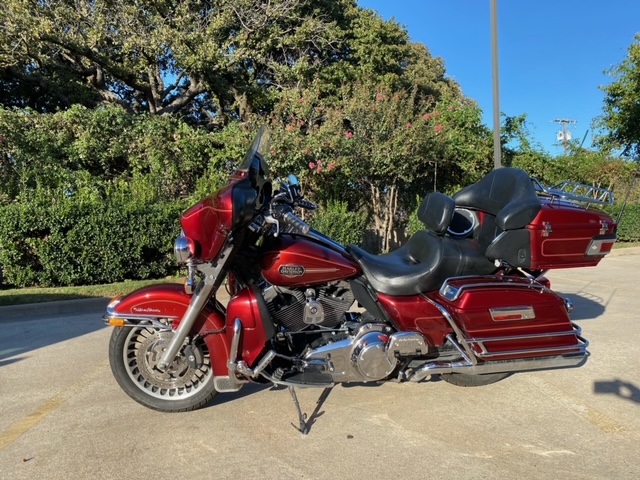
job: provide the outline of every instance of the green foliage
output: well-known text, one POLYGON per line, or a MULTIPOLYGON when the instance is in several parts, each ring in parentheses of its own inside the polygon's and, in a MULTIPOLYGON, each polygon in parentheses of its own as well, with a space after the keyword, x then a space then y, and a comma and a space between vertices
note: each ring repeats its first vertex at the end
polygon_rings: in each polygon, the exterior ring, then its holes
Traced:
MULTIPOLYGON (((640 242, 640 204, 628 204, 625 208, 624 213, 617 230, 617 239, 621 242, 640 242)), ((616 220, 621 210, 621 204, 606 208, 607 212, 616 220)))
POLYGON ((367 223, 367 217, 366 212, 358 211, 351 211, 346 202, 336 201, 330 201, 325 207, 315 211, 310 222, 313 228, 334 240, 343 245, 354 244, 362 244, 363 238, 367 223))
POLYGON ((614 78, 611 84, 601 87, 605 94, 603 109, 603 115, 595 122, 605 133, 599 138, 599 144, 606 149, 622 149, 622 154, 640 161, 640 104, 638 100, 640 96, 640 34, 638 34, 629 48, 627 57, 617 66, 608 71, 609 75, 614 78))
POLYGON ((175 262, 171 254, 172 243, 179 231, 178 217, 187 205, 183 202, 145 204, 117 198, 111 201, 70 198, 52 203, 33 201, 13 204, 0 207, 0 260, 6 281, 16 286, 52 286, 109 283, 126 279, 144 279, 165 276, 174 269, 175 262))

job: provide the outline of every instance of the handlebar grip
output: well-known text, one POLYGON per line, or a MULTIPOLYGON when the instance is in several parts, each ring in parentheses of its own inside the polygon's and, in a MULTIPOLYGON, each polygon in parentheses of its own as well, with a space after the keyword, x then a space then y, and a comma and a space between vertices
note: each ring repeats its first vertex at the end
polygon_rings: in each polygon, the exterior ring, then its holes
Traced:
POLYGON ((306 234, 308 233, 311 227, 305 222, 289 211, 282 216, 282 220, 286 225, 290 227, 295 231, 299 233, 306 234))

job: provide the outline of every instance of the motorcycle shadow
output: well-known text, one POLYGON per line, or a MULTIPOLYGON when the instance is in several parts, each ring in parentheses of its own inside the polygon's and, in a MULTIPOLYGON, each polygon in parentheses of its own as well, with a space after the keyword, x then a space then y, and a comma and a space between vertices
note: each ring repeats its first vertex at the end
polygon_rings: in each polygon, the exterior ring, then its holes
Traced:
POLYGON ((599 394, 612 394, 624 399, 640 404, 640 389, 633 384, 619 379, 616 379, 611 381, 598 381, 594 382, 594 393, 599 394))

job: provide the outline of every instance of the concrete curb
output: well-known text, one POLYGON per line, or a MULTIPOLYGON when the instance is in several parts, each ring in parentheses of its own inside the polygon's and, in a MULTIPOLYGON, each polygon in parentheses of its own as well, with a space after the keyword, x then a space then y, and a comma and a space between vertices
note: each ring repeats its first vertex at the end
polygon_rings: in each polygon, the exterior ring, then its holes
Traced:
POLYGON ((0 322, 15 320, 25 320, 40 317, 50 317, 64 315, 71 315, 104 311, 111 299, 106 297, 59 301, 28 304, 0 307, 0 322))

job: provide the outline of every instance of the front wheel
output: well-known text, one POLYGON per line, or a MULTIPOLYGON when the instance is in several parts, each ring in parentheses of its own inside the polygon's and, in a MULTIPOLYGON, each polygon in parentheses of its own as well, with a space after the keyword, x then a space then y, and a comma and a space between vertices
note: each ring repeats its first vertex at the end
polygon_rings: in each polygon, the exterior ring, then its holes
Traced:
POLYGON ((441 378, 448 383, 458 386, 467 387, 483 386, 495 383, 508 377, 510 373, 480 374, 447 373, 449 374, 441 374, 441 378))
POLYGON ((214 387, 213 374, 209 352, 203 341, 191 346, 196 361, 189 362, 181 351, 166 371, 158 370, 157 364, 163 351, 173 335, 173 332, 146 327, 116 327, 111 336, 109 348, 109 358, 112 371, 119 385, 132 399, 149 408, 165 412, 181 412, 195 410, 207 404, 217 393, 214 387))

